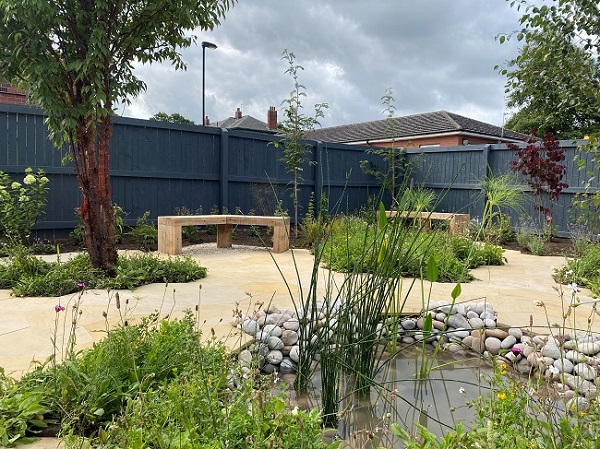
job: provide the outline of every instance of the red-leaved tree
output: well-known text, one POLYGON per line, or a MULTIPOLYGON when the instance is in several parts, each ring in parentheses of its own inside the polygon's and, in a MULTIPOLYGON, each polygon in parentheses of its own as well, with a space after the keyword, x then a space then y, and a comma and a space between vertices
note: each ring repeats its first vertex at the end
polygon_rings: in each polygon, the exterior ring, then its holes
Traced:
POLYGON ((565 151, 551 133, 546 133, 541 141, 535 142, 528 142, 524 148, 514 144, 508 144, 509 148, 515 150, 517 159, 510 162, 511 170, 519 173, 524 177, 523 181, 529 186, 536 200, 534 208, 546 216, 546 222, 551 223, 553 203, 557 202, 562 190, 569 186, 562 181, 568 167, 563 162, 565 158, 565 151))

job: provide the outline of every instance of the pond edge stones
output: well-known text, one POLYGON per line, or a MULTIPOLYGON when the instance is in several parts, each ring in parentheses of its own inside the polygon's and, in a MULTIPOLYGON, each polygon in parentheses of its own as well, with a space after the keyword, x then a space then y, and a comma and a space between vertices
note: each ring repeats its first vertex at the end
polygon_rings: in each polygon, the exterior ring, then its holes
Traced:
MULTIPOLYGON (((378 328, 382 342, 389 341, 393 330, 397 329, 396 340, 405 346, 423 342, 441 346, 443 350, 466 355, 476 353, 487 359, 495 358, 498 362, 511 366, 520 374, 538 376, 552 381, 558 391, 567 398, 580 404, 579 397, 589 401, 597 397, 600 384, 600 336, 588 332, 554 335, 534 335, 518 327, 499 326, 493 305, 486 301, 450 304, 443 302, 431 302, 430 307, 419 316, 405 316, 397 320, 383 319, 378 328), (431 316, 431 329, 424 329, 427 314, 431 316)), ((249 315, 236 318, 231 324, 254 338, 253 342, 239 352, 238 360, 246 370, 257 369, 265 373, 295 374, 300 356, 299 345, 303 315, 312 317, 312 329, 324 329, 326 313, 330 322, 335 319, 336 310, 329 310, 319 303, 316 310, 298 315, 294 310, 280 310, 272 306, 267 310, 259 310, 249 315)), ((322 336, 332 332, 315 332, 310 339, 315 343, 322 336)))

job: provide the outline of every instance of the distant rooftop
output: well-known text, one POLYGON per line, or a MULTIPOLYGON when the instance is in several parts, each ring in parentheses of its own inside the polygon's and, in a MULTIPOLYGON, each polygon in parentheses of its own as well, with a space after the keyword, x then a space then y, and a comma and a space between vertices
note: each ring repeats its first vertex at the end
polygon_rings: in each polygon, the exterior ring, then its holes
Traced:
POLYGON ((496 138, 503 141, 521 141, 526 135, 456 114, 444 111, 438 111, 359 123, 313 130, 307 133, 307 138, 334 143, 360 143, 388 138, 407 139, 418 137, 425 137, 431 135, 455 133, 461 132, 496 138))
POLYGON ((274 107, 270 107, 267 116, 268 124, 249 115, 243 116, 240 108, 236 109, 234 117, 229 117, 221 121, 209 123, 209 126, 231 129, 240 129, 254 131, 273 133, 277 133, 277 114, 274 107))

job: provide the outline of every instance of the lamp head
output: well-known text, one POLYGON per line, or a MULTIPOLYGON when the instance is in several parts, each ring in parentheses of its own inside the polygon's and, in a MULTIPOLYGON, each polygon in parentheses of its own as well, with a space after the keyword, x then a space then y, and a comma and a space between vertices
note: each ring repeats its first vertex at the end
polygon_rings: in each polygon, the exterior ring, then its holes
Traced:
POLYGON ((217 45, 213 43, 206 41, 202 41, 201 45, 203 48, 216 49, 217 49, 217 45))

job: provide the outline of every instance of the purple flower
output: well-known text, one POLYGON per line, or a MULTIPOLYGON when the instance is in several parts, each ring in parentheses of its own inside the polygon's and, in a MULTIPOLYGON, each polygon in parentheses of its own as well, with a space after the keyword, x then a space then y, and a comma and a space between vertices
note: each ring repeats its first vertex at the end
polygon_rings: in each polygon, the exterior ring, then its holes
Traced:
POLYGON ((87 287, 86 286, 85 283, 78 283, 77 285, 78 289, 83 290, 87 287))
POLYGON ((513 347, 512 346, 511 351, 514 355, 518 355, 521 354, 522 351, 521 348, 517 347, 513 347))
POLYGON ((62 305, 58 304, 57 306, 56 304, 54 308, 56 313, 58 313, 65 310, 65 309, 62 305))

